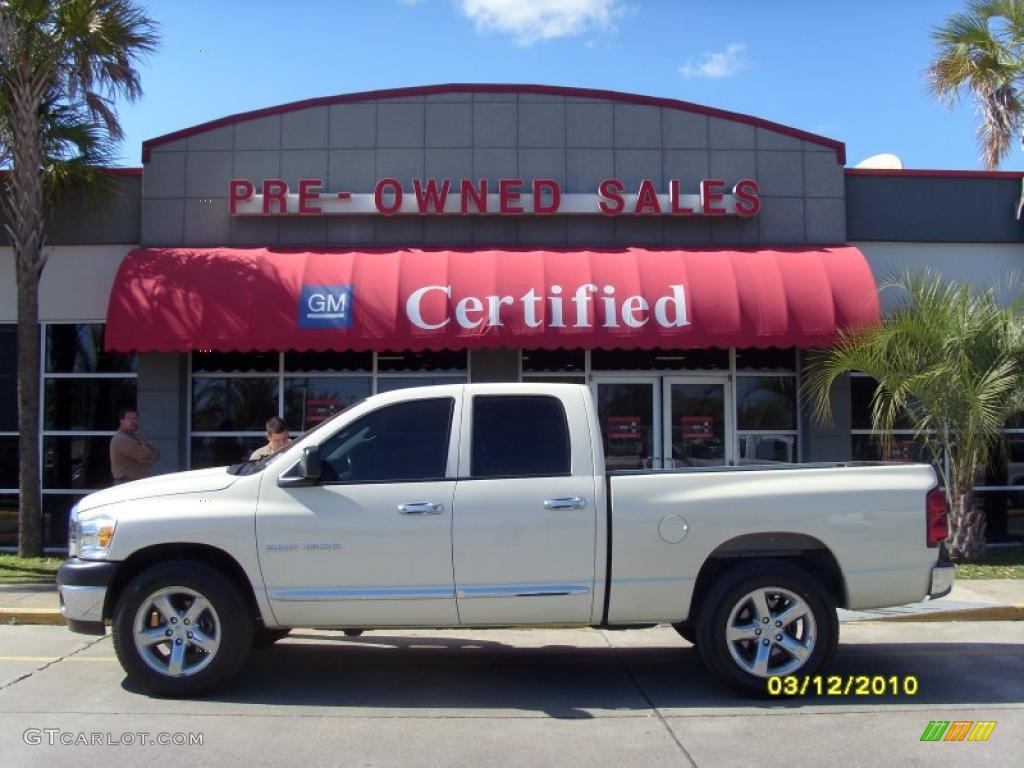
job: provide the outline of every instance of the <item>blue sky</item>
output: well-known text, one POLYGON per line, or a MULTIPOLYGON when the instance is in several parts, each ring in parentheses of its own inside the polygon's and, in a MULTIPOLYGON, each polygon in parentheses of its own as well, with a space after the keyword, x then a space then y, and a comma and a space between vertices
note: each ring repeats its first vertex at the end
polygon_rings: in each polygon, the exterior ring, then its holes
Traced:
MULTIPOLYGON (((973 104, 965 100, 951 112, 928 93, 924 72, 935 51, 929 31, 966 4, 966 0, 774 0, 733 0, 727 3, 658 0, 280 0, 155 0, 141 3, 161 25, 161 49, 141 64, 143 99, 118 107, 126 134, 118 165, 139 165, 141 141, 222 116, 308 98, 375 89, 455 82, 535 83, 616 90, 684 100, 761 117, 846 142, 849 166, 881 151, 898 154, 907 168, 979 169, 973 104)), ((1019 144, 1001 168, 1020 169, 1024 163, 1019 144)))

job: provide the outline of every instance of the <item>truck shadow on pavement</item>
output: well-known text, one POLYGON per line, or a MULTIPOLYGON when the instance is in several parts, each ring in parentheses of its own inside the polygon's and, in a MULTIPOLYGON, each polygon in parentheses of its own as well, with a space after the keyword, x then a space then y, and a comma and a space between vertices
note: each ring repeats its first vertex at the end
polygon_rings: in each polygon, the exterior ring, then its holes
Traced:
POLYGON ((842 643, 826 674, 841 677, 864 675, 898 679, 901 695, 810 695, 794 698, 744 699, 711 677, 693 646, 627 647, 548 645, 528 648, 495 641, 442 636, 414 637, 376 632, 357 638, 298 632, 271 648, 255 651, 235 681, 207 700, 285 706, 323 706, 408 709, 491 709, 541 711, 555 718, 589 719, 592 711, 748 707, 757 709, 890 704, 1018 703, 1024 701, 1024 645, 1008 643, 842 643), (914 696, 901 691, 909 675, 917 684, 914 696))

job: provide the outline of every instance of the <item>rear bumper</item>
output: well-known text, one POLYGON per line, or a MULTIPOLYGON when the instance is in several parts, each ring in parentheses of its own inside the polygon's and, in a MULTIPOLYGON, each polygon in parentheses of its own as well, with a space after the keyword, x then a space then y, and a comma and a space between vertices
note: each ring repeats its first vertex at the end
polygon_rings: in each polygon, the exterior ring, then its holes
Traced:
POLYGON ((949 594, 953 586, 955 579, 955 566, 951 563, 939 563, 931 569, 931 576, 929 594, 929 599, 935 599, 943 597, 949 594))
POLYGON ((61 612, 67 621, 70 630, 80 633, 94 635, 105 635, 104 618, 103 613, 107 590, 120 563, 85 561, 74 558, 65 562, 58 571, 57 578, 61 612))

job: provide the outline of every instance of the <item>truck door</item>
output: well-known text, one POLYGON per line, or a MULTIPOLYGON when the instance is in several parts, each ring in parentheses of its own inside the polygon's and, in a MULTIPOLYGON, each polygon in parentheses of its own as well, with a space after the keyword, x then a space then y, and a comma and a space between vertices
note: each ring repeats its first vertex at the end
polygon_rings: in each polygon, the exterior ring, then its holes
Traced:
POLYGON ((458 446, 451 444, 450 434, 458 435, 460 387, 457 396, 427 397, 409 390, 404 401, 384 405, 356 419, 319 443, 322 477, 316 485, 281 488, 273 477, 263 479, 256 520, 260 564, 271 605, 279 623, 294 626, 365 627, 415 625, 453 625, 457 623, 451 555, 451 520, 458 446))
POLYGON ((453 556, 459 617, 462 625, 509 624, 590 623, 594 596, 596 516, 605 512, 595 507, 595 482, 587 416, 581 390, 565 388, 565 395, 554 396, 537 387, 536 394, 467 394, 463 417, 459 480, 456 487, 453 527, 453 556), (572 434, 588 436, 588 440, 570 441, 570 424, 574 425, 572 434))

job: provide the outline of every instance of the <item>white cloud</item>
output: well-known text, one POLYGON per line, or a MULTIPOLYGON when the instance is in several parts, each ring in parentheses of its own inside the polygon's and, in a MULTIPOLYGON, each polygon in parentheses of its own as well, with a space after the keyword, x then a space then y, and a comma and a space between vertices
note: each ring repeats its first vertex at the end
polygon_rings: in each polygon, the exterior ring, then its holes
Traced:
POLYGON ((730 43, 723 52, 703 52, 700 62, 695 64, 692 59, 683 66, 679 67, 679 72, 684 78, 691 79, 695 78, 718 79, 731 76, 744 69, 749 68, 749 63, 742 55, 746 48, 744 43, 730 43))
POLYGON ((621 0, 458 0, 458 7, 463 14, 475 22, 478 31, 495 31, 514 36, 519 45, 528 46, 539 41, 576 35, 595 28, 608 30, 612 28, 612 19, 622 12, 621 0))

